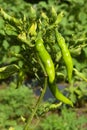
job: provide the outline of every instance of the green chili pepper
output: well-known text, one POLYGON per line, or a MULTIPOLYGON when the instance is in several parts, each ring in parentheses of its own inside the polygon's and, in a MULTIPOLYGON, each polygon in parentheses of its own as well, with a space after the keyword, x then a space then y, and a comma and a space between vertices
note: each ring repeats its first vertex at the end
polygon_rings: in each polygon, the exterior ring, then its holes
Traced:
POLYGON ((43 42, 42 38, 37 38, 36 43, 36 49, 41 60, 42 64, 43 64, 47 74, 49 78, 49 82, 52 83, 53 83, 53 82, 55 78, 55 70, 53 62, 50 55, 45 48, 43 42))
POLYGON ((35 46, 36 44, 36 51, 37 51, 40 58, 43 64, 47 74, 48 74, 49 80, 49 87, 51 91, 55 98, 63 102, 72 106, 73 106, 72 102, 59 91, 56 84, 54 83, 55 77, 55 70, 53 62, 49 54, 45 48, 43 42, 42 38, 37 38, 36 42, 35 46))
POLYGON ((73 108, 73 104, 71 100, 70 100, 61 93, 57 86, 55 82, 51 84, 49 84, 49 87, 51 91, 55 98, 65 103, 66 104, 68 104, 72 106, 73 108))
POLYGON ((57 41, 62 53, 63 58, 67 68, 68 81, 71 83, 72 76, 73 66, 72 58, 68 49, 66 45, 65 40, 61 34, 56 30, 58 29, 55 30, 56 33, 56 37, 57 41))

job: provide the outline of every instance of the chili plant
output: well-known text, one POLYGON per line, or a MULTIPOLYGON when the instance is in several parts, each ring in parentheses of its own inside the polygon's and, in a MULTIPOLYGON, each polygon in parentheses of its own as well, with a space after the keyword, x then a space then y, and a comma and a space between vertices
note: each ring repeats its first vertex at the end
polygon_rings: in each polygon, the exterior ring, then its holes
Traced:
MULTIPOLYGON (((16 53, 15 51, 11 51, 9 46, 9 56, 11 57, 15 57, 15 60, 9 61, 6 66, 2 66, 0 69, 0 79, 4 79, 15 73, 17 73, 18 76, 17 81, 17 89, 21 85, 24 80, 26 75, 28 75, 31 77, 37 77, 38 80, 41 80, 41 76, 44 80, 44 87, 40 96, 33 111, 26 124, 24 130, 28 130, 31 122, 37 110, 46 90, 47 84, 55 98, 69 105, 73 106, 73 105, 72 101, 62 94, 60 90, 58 88, 56 84, 57 76, 57 74, 62 75, 64 79, 68 81, 71 85, 72 81, 73 63, 72 57, 70 52, 74 53, 74 49, 69 50, 69 49, 62 35, 60 34, 59 29, 59 25, 62 20, 63 16, 63 11, 58 14, 54 7, 49 7, 50 11, 51 9, 51 14, 44 11, 41 11, 34 8, 36 7, 30 6, 30 15, 28 16, 23 16, 23 17, 19 19, 12 16, 8 14, 1 8, 0 9, 0 14, 2 17, 5 23, 6 28, 3 28, 4 32, 4 36, 3 34, 4 39, 7 38, 10 45, 11 46, 18 46, 20 50, 16 53), (59 67, 61 58, 63 58, 63 62, 66 64, 62 64, 64 68, 66 71, 66 73, 59 72, 59 67)), ((55 103, 54 108, 55 108, 59 107, 55 103)))

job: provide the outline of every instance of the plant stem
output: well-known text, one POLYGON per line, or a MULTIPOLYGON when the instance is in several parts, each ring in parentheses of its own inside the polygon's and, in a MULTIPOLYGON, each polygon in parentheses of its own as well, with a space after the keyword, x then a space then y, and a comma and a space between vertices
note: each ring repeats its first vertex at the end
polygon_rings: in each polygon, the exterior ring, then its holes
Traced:
POLYGON ((44 87, 40 96, 36 104, 35 108, 32 113, 28 120, 27 121, 26 125, 25 126, 24 130, 29 130, 29 127, 34 116, 38 108, 43 97, 45 93, 47 86, 47 77, 45 77, 44 86, 44 87))

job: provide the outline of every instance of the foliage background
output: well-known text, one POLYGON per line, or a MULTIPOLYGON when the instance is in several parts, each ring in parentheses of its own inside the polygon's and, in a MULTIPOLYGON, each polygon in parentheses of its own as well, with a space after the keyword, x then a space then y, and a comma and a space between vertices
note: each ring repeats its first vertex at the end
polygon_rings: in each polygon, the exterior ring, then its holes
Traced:
MULTIPOLYGON (((31 5, 37 10, 37 13, 44 11, 50 16, 49 10, 51 6, 55 7, 55 9, 59 14, 62 10, 64 12, 64 16, 60 24, 59 29, 65 39, 70 51, 73 58, 74 66, 77 69, 83 74, 87 77, 87 1, 85 0, 78 0, 80 1, 74 0, 49 0, 46 2, 41 0, 38 4, 34 3, 33 5, 22 0, 14 0, 16 1, 11 0, 7 1, 8 0, 0 0, 0 7, 2 7, 8 14, 17 18, 21 18, 23 19, 25 15, 27 19, 27 21, 30 16, 32 19, 32 15, 30 13, 29 14, 31 5)), ((12 76, 11 81, 13 80, 13 84, 8 86, 12 87, 7 89, 0 91, 0 101, 1 105, 0 110, 0 126, 2 130, 8 129, 10 130, 11 125, 11 123, 13 128, 17 129, 22 130, 23 126, 25 122, 22 121, 21 116, 26 117, 30 114, 31 110, 29 110, 30 106, 33 106, 35 103, 34 96, 32 92, 25 87, 22 89, 24 90, 20 89, 18 91, 13 89, 14 87, 14 81, 16 76, 14 76, 14 79, 12 76), (20 101, 22 100, 23 102, 20 101)), ((0 67, 7 64, 17 62, 19 66, 22 66, 22 61, 13 56, 12 55, 13 52, 19 54, 21 51, 25 57, 27 54, 22 51, 19 43, 20 43, 16 38, 17 33, 14 29, 7 26, 6 25, 5 21, 0 16, 0 67)), ((50 129, 51 130, 56 129, 54 130, 62 129, 67 130, 74 129, 76 130, 81 129, 87 129, 86 125, 82 125, 86 122, 86 117, 81 116, 81 118, 77 120, 77 116, 75 112, 73 112, 68 108, 70 112, 69 114, 67 109, 66 111, 64 108, 60 108, 62 116, 57 116, 58 112, 52 114, 48 113, 47 118, 46 116, 44 120, 42 116, 41 124, 37 123, 39 127, 35 126, 33 127, 36 129, 42 129, 46 130, 50 129), (65 122, 65 125, 63 129, 62 123, 65 122), (74 123, 71 125, 72 121, 74 123), (54 121, 53 123, 53 119, 54 117, 54 121)), ((87 102, 87 83, 84 81, 73 72, 73 80, 74 84, 67 90, 68 89, 65 90, 70 92, 70 97, 77 107, 87 107, 86 100, 87 102)), ((65 68, 63 65, 61 58, 60 59, 58 63, 59 63, 59 71, 65 73, 65 68)), ((60 76, 58 76, 58 80, 60 77, 60 81, 61 80, 60 76)), ((4 82, 2 79, 1 83, 4 82)), ((62 80, 64 80, 63 77, 62 80)))

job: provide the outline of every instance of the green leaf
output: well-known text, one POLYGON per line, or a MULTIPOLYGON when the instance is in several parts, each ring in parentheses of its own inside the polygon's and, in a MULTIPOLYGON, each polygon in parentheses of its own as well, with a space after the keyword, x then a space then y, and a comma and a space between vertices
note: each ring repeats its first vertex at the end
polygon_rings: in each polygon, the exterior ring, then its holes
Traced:
POLYGON ((19 67, 17 65, 13 64, 12 65, 8 65, 0 68, 0 79, 3 79, 7 78, 16 72, 20 71, 19 70, 19 67))

